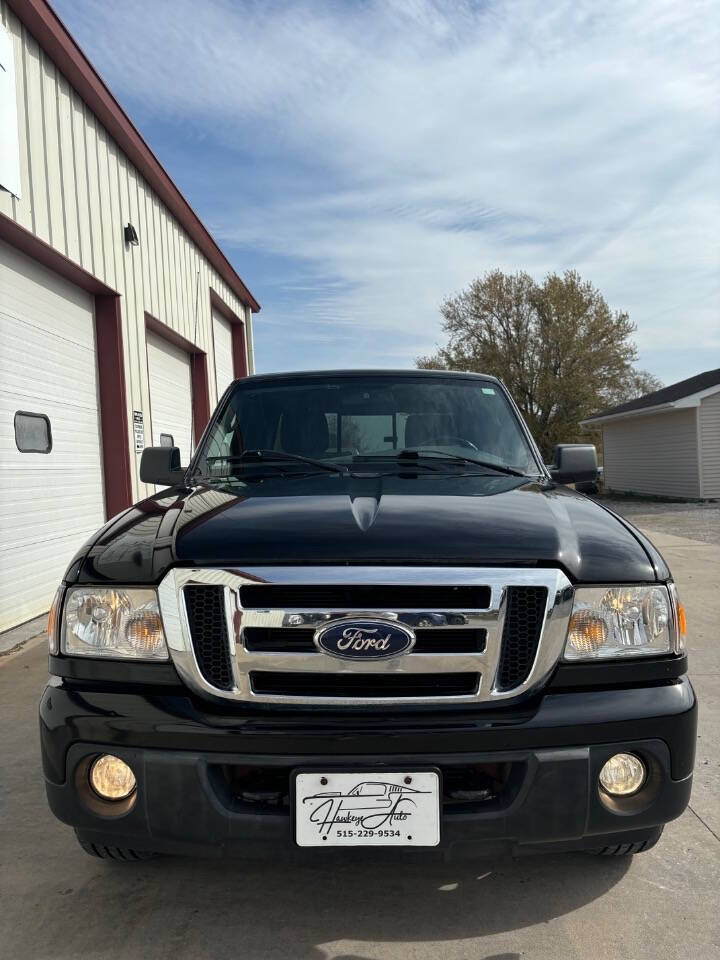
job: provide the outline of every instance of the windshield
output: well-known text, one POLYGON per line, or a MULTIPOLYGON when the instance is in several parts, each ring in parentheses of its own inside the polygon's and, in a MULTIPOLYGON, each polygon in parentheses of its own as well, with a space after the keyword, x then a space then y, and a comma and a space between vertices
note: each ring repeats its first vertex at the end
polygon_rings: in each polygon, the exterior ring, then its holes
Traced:
POLYGON ((419 456, 452 462, 452 455, 471 460, 508 467, 526 474, 539 474, 539 469, 516 414, 498 384, 477 378, 463 378, 364 374, 357 375, 240 382, 226 402, 197 457, 194 471, 209 477, 243 472, 252 461, 246 451, 270 451, 279 462, 282 453, 332 463, 356 465, 364 460, 397 459, 403 451, 417 451, 419 456))

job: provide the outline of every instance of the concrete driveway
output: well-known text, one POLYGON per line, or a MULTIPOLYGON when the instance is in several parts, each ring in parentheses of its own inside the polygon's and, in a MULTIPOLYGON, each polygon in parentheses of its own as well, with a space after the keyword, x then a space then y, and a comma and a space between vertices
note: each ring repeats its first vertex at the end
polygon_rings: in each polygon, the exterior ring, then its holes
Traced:
POLYGON ((38 755, 36 706, 45 678, 45 649, 37 645, 0 662, 0 815, 0 956, 20 960, 79 958, 166 958, 174 960, 213 958, 325 960, 382 960, 397 958, 460 960, 597 960, 687 958, 703 960, 720 957, 720 642, 720 547, 647 530, 671 564, 688 609, 692 676, 701 701, 697 765, 691 809, 666 829, 663 839, 652 851, 628 860, 577 855, 448 863, 407 861, 398 855, 379 861, 372 855, 315 860, 258 862, 161 859, 142 864, 107 864, 82 854, 70 830, 52 819, 46 807, 38 755))

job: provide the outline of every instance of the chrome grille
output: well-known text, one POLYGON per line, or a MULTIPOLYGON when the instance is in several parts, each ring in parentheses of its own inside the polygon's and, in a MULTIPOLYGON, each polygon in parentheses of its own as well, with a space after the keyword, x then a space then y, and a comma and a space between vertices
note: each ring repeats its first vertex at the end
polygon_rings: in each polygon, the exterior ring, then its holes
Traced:
POLYGON ((488 702, 517 696, 544 683, 561 655, 572 603, 572 587, 563 572, 551 569, 378 567, 261 567, 243 570, 211 569, 172 569, 158 589, 172 659, 188 687, 207 697, 264 703, 337 705, 488 702), (416 633, 416 645, 409 654, 385 661, 340 661, 319 650, 311 641, 315 629, 330 622, 359 616, 407 625, 416 633), (213 587, 215 615, 212 624, 196 616, 197 587, 213 587), (228 667, 231 677, 208 668, 208 663, 228 667), (445 606, 431 606, 430 600, 445 600, 445 606))
POLYGON ((245 608, 287 609, 300 608, 307 610, 376 609, 397 610, 419 609, 442 610, 484 609, 489 606, 491 593, 487 586, 475 586, 391 584, 332 584, 324 585, 302 582, 297 584, 254 584, 240 587, 240 603, 245 608))
POLYGON ((198 667, 203 676, 211 685, 223 690, 231 690, 233 685, 232 665, 230 661, 227 628, 224 603, 224 588, 220 586, 200 584, 189 584, 183 591, 189 626, 198 667))
POLYGON ((506 612, 504 623, 500 661, 497 680, 498 690, 510 690, 522 683, 528 675, 534 661, 543 623, 543 615, 547 601, 547 588, 538 586, 509 586, 507 591, 506 612))
MULTIPOLYGON (((245 627, 242 631, 243 648, 252 652, 316 652, 314 641, 315 628, 261 627, 245 627)), ((416 641, 410 655, 425 653, 478 653, 483 651, 486 638, 486 630, 458 627, 440 630, 413 627, 416 641)), ((402 616, 397 618, 402 622, 402 616)))
POLYGON ((337 698, 382 701, 389 699, 430 699, 476 695, 481 676, 476 673, 393 674, 385 673, 366 674, 352 673, 335 674, 278 672, 274 671, 250 671, 251 688, 255 694, 272 696, 333 699, 337 698))

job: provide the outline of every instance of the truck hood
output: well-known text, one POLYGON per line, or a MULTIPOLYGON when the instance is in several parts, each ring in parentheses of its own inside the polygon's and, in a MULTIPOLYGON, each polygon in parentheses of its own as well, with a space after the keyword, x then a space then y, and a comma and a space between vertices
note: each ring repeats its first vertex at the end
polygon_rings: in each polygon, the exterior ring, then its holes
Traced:
POLYGON ((576 582, 650 581, 667 576, 659 554, 632 526, 576 491, 550 483, 527 482, 519 478, 443 472, 356 478, 337 474, 277 477, 254 482, 167 490, 142 502, 110 521, 79 554, 68 572, 68 579, 89 582, 157 583, 172 565, 249 567, 266 564, 430 564, 559 566, 576 582))

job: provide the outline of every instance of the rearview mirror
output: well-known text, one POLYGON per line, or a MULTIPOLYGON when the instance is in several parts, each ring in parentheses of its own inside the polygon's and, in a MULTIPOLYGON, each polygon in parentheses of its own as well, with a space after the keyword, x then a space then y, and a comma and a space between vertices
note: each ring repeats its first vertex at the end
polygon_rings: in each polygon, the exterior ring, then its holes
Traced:
POLYGON ((555 462, 550 468, 551 477, 559 483, 596 482, 598 475, 597 455, 595 446, 591 444, 558 444, 555 449, 555 462))
POLYGON ((186 469, 181 466, 179 448, 174 446, 161 446, 159 447, 148 447, 143 450, 140 467, 140 477, 142 482, 164 486, 174 486, 182 483, 186 469))

